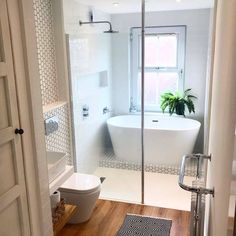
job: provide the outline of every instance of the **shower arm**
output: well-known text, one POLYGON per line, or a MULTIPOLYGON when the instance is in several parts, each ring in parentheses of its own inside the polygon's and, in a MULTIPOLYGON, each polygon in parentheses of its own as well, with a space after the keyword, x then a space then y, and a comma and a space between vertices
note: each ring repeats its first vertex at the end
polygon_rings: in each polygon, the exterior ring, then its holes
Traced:
POLYGON ((85 25, 88 24, 86 25, 91 24, 109 24, 110 29, 108 30, 112 31, 112 27, 111 22, 107 21, 93 21, 87 22, 79 21, 80 26, 81 25, 85 25))

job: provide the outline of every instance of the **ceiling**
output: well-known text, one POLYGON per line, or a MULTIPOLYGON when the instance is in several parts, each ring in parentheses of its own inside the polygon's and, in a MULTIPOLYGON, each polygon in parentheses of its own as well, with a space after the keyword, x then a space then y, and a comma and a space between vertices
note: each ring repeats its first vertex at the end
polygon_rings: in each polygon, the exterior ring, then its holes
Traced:
MULTIPOLYGON (((196 9, 209 8, 213 7, 214 3, 214 0, 146 0, 146 11, 160 11, 173 10, 177 10, 196 9)), ((114 14, 123 13, 127 13, 140 12, 141 10, 141 0, 78 0, 76 1, 95 8, 107 13, 114 14), (116 5, 115 7, 114 3, 118 3, 117 7, 116 5)))

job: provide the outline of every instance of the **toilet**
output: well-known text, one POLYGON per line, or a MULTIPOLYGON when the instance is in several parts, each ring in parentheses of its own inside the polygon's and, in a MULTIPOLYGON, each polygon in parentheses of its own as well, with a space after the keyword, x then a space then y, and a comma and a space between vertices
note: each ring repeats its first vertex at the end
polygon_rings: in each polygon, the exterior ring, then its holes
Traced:
POLYGON ((99 196, 101 188, 101 182, 99 177, 92 175, 83 174, 77 173, 75 173, 70 177, 66 181, 59 189, 62 198, 64 198, 66 203, 70 204, 75 205, 79 208, 76 214, 70 219, 69 223, 74 224, 76 224, 84 222, 90 219, 97 200, 99 196))

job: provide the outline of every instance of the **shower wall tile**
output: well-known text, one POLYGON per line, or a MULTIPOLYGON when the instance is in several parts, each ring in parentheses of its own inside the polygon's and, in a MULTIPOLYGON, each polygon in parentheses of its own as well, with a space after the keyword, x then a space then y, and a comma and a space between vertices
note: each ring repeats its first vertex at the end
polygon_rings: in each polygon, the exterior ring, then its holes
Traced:
MULTIPOLYGON (((83 173, 92 174, 96 170, 107 146, 111 148, 111 144, 107 128, 106 121, 111 115, 111 112, 104 114, 102 110, 106 107, 111 111, 113 110, 111 101, 112 96, 111 57, 111 34, 103 34, 103 30, 107 30, 107 25, 105 24, 79 26, 78 20, 89 21, 89 17, 91 10, 90 6, 83 4, 76 0, 63 0, 64 20, 64 26, 66 34, 69 34, 69 51, 71 84, 72 90, 71 96, 73 101, 72 108, 73 108, 74 132, 74 137, 76 157, 76 171, 83 173), (83 117, 83 106, 89 107, 88 117, 83 117)), ((94 20, 110 20, 110 15, 97 9, 92 9, 94 16, 94 20)))
POLYGON ((54 25, 52 11, 52 4, 51 0, 34 0, 34 11, 36 31, 37 42, 38 60, 39 64, 40 82, 41 86, 42 100, 43 105, 50 104, 58 100, 58 86, 57 82, 56 61, 55 48, 54 29, 54 25))
POLYGON ((47 119, 54 116, 57 116, 59 120, 59 130, 47 136, 45 136, 46 138, 46 146, 47 150, 54 151, 64 152, 69 154, 68 160, 68 164, 73 164, 71 153, 70 138, 69 115, 69 111, 68 104, 66 104, 54 110, 44 113, 44 119, 47 119))

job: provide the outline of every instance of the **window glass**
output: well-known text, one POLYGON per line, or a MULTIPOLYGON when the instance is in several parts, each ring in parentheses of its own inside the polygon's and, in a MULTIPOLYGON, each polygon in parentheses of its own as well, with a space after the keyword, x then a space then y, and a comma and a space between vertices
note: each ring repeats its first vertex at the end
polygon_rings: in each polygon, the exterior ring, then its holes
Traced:
MULTIPOLYGON (((145 36, 145 66, 148 67, 157 67, 158 65, 158 43, 157 36, 153 36, 149 35, 150 36, 145 36)), ((141 58, 140 56, 140 60, 141 62, 141 58)))
POLYGON ((161 35, 157 36, 157 38, 158 43, 157 44, 157 63, 158 67, 177 67, 177 39, 176 35, 161 35))
MULTIPOLYGON (((145 67, 172 67, 176 68, 177 66, 177 36, 175 35, 169 35, 162 34, 158 35, 149 35, 145 36, 145 67)), ((139 59, 139 65, 141 68, 141 51, 140 49, 139 59)), ((141 40, 139 40, 140 44, 140 48, 141 48, 141 40)))
MULTIPOLYGON (((145 103, 146 105, 155 106, 160 106, 160 100, 161 94, 162 94, 166 92, 176 92, 178 89, 178 74, 175 72, 166 72, 168 73, 160 72, 145 72, 145 103)), ((137 84, 138 90, 138 101, 141 101, 141 73, 139 73, 137 84)))
MULTIPOLYGON (((185 40, 186 26, 168 26, 166 27, 146 27, 145 32, 145 99, 145 111, 161 111, 160 105, 161 95, 166 92, 175 92, 177 91, 182 92, 184 87, 184 73, 185 51, 185 40)), ((131 47, 131 97, 134 104, 139 111, 141 108, 141 38, 141 29, 139 28, 132 29, 131 47)))

